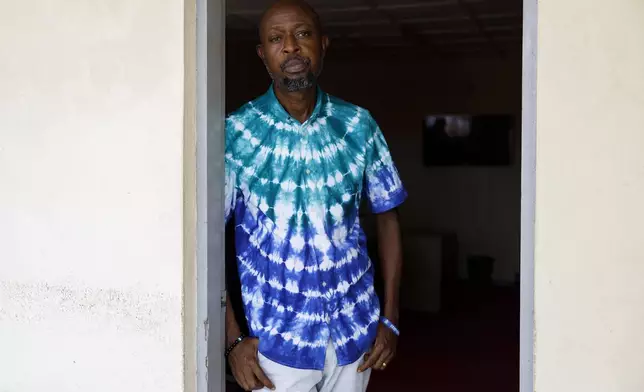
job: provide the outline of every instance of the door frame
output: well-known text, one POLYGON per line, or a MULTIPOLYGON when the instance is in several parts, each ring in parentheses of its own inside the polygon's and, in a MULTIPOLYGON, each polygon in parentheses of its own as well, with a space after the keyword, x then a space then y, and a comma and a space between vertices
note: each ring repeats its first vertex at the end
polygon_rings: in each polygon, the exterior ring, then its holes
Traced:
POLYGON ((534 361, 535 329, 534 319, 535 261, 535 214, 536 192, 536 154, 537 78, 538 0, 523 0, 523 11, 522 112, 521 182, 520 271, 520 392, 534 392, 534 361))
MULTIPOLYGON (((196 92, 195 122, 196 134, 195 148, 196 156, 196 255, 195 270, 196 292, 196 323, 187 327, 196 329, 196 363, 184 377, 197 382, 190 388, 198 392, 225 392, 225 361, 223 356, 225 337, 225 269, 224 189, 224 163, 225 73, 225 0, 186 0, 186 4, 195 7, 195 17, 185 23, 194 23, 196 41, 195 54, 195 64, 186 61, 186 68, 194 65, 194 69, 186 69, 185 73, 196 72, 195 88, 196 92)), ((184 339, 194 332, 188 330, 184 335, 184 339)), ((186 362, 193 360, 189 357, 186 362)))

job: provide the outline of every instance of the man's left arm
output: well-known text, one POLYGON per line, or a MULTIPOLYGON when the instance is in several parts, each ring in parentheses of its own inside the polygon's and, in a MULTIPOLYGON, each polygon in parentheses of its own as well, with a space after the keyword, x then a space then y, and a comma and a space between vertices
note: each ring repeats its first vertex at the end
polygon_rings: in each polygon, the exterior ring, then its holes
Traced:
POLYGON ((384 281, 384 293, 383 316, 397 326, 399 319, 399 296, 402 268, 402 250, 400 228, 397 209, 395 209, 384 213, 376 215, 376 217, 380 263, 384 281))
POLYGON ((365 356, 365 363, 357 370, 362 371, 371 368, 382 371, 395 356, 398 338, 399 304, 399 296, 402 268, 402 251, 400 227, 397 209, 404 201, 407 195, 392 158, 383 134, 372 118, 372 135, 368 143, 366 155, 365 190, 372 211, 376 216, 379 258, 384 280, 385 288, 383 307, 375 341, 372 348, 365 356))
POLYGON ((376 215, 379 255, 381 268, 384 280, 384 307, 382 315, 386 318, 379 323, 376 337, 373 347, 365 356, 365 361, 357 370, 361 372, 369 368, 377 370, 384 370, 388 364, 393 360, 396 354, 398 336, 392 327, 397 328, 399 317, 399 295, 402 270, 402 251, 400 229, 397 209, 395 209, 376 215), (393 323, 393 325, 387 325, 383 322, 393 323))

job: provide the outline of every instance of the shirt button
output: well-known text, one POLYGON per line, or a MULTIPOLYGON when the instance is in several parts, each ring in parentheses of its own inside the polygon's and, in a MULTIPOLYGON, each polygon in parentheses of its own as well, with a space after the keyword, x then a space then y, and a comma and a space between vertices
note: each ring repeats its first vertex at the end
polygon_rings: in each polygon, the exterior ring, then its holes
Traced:
POLYGON ((310 174, 310 170, 308 168, 306 171, 307 174, 310 174))
POLYGON ((327 285, 326 281, 325 283, 324 281, 322 284, 323 287, 326 287, 327 285))

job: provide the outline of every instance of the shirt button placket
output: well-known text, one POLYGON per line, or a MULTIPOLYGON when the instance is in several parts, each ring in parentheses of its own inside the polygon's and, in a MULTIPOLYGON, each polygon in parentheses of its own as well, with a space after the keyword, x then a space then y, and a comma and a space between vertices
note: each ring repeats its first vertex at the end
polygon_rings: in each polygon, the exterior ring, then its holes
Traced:
MULTIPOLYGON (((301 135, 302 139, 301 143, 305 146, 309 145, 308 144, 308 139, 307 141, 308 133, 304 131, 306 131, 306 127, 304 125, 301 129, 301 135)), ((311 173, 309 169, 306 169, 306 174, 310 174, 311 173)))

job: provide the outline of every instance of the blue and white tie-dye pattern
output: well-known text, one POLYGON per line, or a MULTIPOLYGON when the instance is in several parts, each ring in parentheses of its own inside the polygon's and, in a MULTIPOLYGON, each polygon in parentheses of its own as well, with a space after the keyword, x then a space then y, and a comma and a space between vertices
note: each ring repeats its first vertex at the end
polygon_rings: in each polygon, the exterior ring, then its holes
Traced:
POLYGON ((290 367, 323 370, 327 343, 333 341, 340 365, 353 364, 374 342, 380 314, 379 302, 374 290, 374 273, 366 248, 366 238, 359 221, 359 208, 362 195, 366 195, 373 211, 381 213, 399 206, 407 196, 379 127, 367 111, 318 90, 317 104, 311 116, 303 125, 292 118, 279 103, 271 86, 267 93, 231 114, 226 121, 226 221, 234 214, 237 258, 246 318, 252 335, 259 337, 259 351, 271 360, 290 367))

